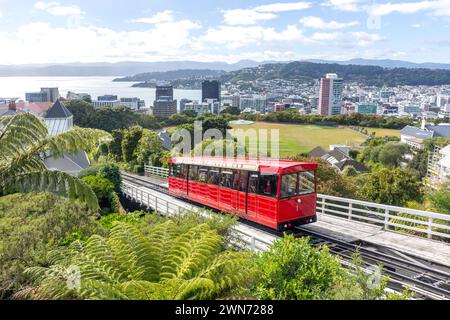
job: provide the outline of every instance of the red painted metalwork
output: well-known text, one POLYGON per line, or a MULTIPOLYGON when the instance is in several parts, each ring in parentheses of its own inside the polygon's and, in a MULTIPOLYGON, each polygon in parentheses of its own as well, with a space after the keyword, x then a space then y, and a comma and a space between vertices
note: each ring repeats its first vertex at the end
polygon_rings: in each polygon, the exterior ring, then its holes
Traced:
POLYGON ((281 231, 291 229, 296 226, 316 222, 317 180, 317 163, 296 162, 284 160, 229 159, 197 157, 183 157, 170 160, 169 191, 172 195, 199 203, 226 213, 233 214, 256 223, 281 231))

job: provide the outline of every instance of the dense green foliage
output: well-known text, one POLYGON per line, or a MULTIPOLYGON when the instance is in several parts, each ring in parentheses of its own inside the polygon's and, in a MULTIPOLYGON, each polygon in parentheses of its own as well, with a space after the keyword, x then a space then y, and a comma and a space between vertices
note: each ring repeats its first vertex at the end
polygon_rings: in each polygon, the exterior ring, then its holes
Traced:
POLYGON ((338 279, 342 275, 343 270, 336 258, 330 255, 327 248, 317 249, 310 247, 307 239, 296 240, 293 236, 286 236, 281 241, 276 241, 268 251, 262 253, 260 258, 256 261, 256 268, 261 271, 260 276, 260 280, 255 289, 255 294, 259 299, 268 300, 300 300, 323 299, 329 295, 338 279))
POLYGON ((121 177, 120 170, 117 164, 110 162, 100 163, 92 165, 87 169, 82 171, 77 175, 81 179, 88 176, 98 176, 106 179, 111 182, 114 186, 115 192, 119 192, 121 187, 122 178, 121 177))
POLYGON ((156 132, 136 126, 128 129, 120 130, 114 130, 112 134, 113 138, 109 145, 106 155, 115 160, 124 164, 126 169, 133 172, 143 172, 144 165, 162 166, 167 163, 164 162, 167 157, 167 152, 164 148, 161 140, 156 132))
POLYGON ((362 84, 381 87, 385 85, 389 86, 408 85, 414 86, 419 85, 444 85, 450 83, 450 70, 415 68, 385 68, 376 66, 348 65, 321 63, 304 62, 296 61, 297 62, 285 63, 265 64, 256 68, 248 68, 227 73, 222 77, 222 81, 233 81, 244 80, 248 81, 261 80, 286 79, 284 80, 297 79, 308 81, 312 81, 318 79, 331 72, 336 73, 347 81, 355 81, 362 84))
POLYGON ((343 268, 337 257, 330 254, 327 247, 316 248, 311 246, 308 238, 298 239, 291 235, 276 241, 269 250, 260 254, 256 261, 257 279, 254 285, 250 290, 257 298, 267 300, 326 300, 330 299, 351 300, 405 299, 410 297, 409 293, 397 294, 385 293, 388 279, 380 274, 369 272, 365 269, 359 255, 354 256, 349 270, 343 268))
POLYGON ((95 219, 97 215, 80 202, 74 202, 50 193, 40 193, 38 194, 17 194, 1 197, 0 198, 0 299, 8 296, 28 283, 28 278, 23 273, 25 268, 43 264, 47 263, 45 257, 49 248, 64 243, 66 238, 79 237, 85 235, 89 236, 96 227, 95 219))
POLYGON ((408 145, 403 143, 397 142, 388 142, 381 144, 372 144, 366 147, 363 151, 359 158, 362 161, 369 164, 372 163, 379 163, 387 167, 399 167, 401 163, 405 161, 405 155, 411 151, 408 145))
POLYGON ((64 157, 66 153, 77 154, 79 150, 89 151, 93 150, 98 142, 108 140, 110 136, 102 131, 91 129, 84 129, 76 128, 55 136, 48 136, 48 128, 41 119, 29 113, 19 113, 19 115, 0 117, 0 192, 5 194, 19 192, 47 191, 67 195, 71 198, 79 198, 83 200, 93 208, 99 208, 95 196, 91 189, 82 182, 68 174, 57 171, 49 171, 43 162, 42 154, 49 154, 56 158, 64 157))
POLYGON ((82 178, 82 181, 88 185, 89 185, 96 195, 98 202, 103 214, 108 214, 114 212, 116 208, 114 205, 115 195, 114 187, 113 183, 106 179, 96 175, 97 176, 89 176, 82 178))
POLYGON ((421 188, 420 182, 416 178, 410 171, 398 168, 393 169, 383 168, 381 170, 367 174, 364 178, 364 183, 358 191, 359 198, 378 203, 400 206, 404 206, 407 202, 412 200, 419 201, 422 199, 421 188))
POLYGON ((85 242, 76 241, 69 247, 51 252, 48 256, 51 262, 50 267, 35 267, 27 269, 27 273, 34 279, 37 287, 19 292, 15 297, 29 297, 37 299, 129 299, 133 300, 188 299, 209 299, 223 297, 233 288, 238 286, 246 280, 251 269, 247 254, 222 249, 222 238, 205 224, 199 225, 181 234, 175 224, 170 222, 154 225, 149 235, 143 235, 136 227, 123 223, 117 223, 111 230, 108 237, 93 236, 85 242), (82 281, 72 287, 66 285, 71 282, 71 266, 78 266, 82 281))

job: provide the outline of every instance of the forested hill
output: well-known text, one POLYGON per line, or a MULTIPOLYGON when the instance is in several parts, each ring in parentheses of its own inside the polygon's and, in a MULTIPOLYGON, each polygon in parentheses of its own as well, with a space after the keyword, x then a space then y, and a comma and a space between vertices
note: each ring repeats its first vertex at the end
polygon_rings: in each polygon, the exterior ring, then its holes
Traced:
POLYGON ((267 64, 254 68, 246 68, 241 70, 229 72, 222 76, 221 80, 234 82, 239 80, 250 81, 254 80, 291 79, 302 79, 307 80, 318 79, 329 73, 336 73, 346 81, 356 81, 368 85, 382 86, 383 85, 391 86, 402 85, 450 85, 450 70, 439 69, 409 68, 386 68, 375 66, 347 65, 322 63, 300 62, 293 62, 291 63, 283 63, 267 64))
POLYGON ((119 82, 123 81, 123 82, 156 81, 170 81, 187 79, 212 78, 217 78, 225 74, 225 71, 204 69, 186 69, 180 70, 161 72, 142 73, 132 76, 121 78, 114 79, 114 81, 119 82))

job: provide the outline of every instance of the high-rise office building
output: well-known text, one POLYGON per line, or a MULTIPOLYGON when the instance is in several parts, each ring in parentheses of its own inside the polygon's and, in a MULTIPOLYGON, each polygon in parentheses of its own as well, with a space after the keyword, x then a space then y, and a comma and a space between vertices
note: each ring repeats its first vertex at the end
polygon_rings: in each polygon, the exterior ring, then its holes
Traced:
POLYGON ((169 101, 174 99, 174 93, 173 86, 157 86, 156 89, 156 101, 160 100, 169 101))
POLYGON ((60 97, 58 88, 52 87, 54 88, 41 88, 40 92, 30 92, 25 94, 26 98, 26 101, 34 103, 41 102, 56 102, 59 98, 60 97))
POLYGON ((214 80, 212 81, 204 81, 202 84, 202 102, 205 102, 206 100, 213 99, 217 101, 221 101, 221 85, 219 81, 214 80))
POLYGON ((160 118, 167 118, 177 113, 177 100, 173 99, 173 86, 157 86, 156 91, 156 99, 153 106, 153 116, 160 118))
POLYGON ((343 79, 339 78, 337 74, 327 74, 326 77, 321 79, 320 83, 319 106, 319 113, 322 115, 333 115, 340 114, 342 106, 343 86, 343 79))

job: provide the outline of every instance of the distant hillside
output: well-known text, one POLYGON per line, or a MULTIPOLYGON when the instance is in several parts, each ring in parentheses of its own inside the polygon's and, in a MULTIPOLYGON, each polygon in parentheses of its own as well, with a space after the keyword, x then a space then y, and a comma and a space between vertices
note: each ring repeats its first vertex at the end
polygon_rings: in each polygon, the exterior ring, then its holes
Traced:
POLYGON ((229 72, 220 79, 224 81, 236 82, 240 80, 251 81, 255 80, 292 79, 301 79, 308 80, 318 79, 322 77, 327 73, 336 73, 347 81, 357 81, 369 85, 381 86, 384 85, 390 86, 401 85, 450 85, 450 70, 415 68, 385 68, 377 66, 345 65, 337 64, 302 62, 293 62, 289 63, 267 64, 254 68, 246 68, 241 70, 229 72))
POLYGON ((0 65, 0 76, 93 76, 127 76, 141 73, 158 72, 163 72, 175 70, 197 69, 198 70, 218 70, 233 71, 248 67, 254 67, 259 65, 259 63, 251 60, 244 60, 233 64, 221 62, 206 62, 184 61, 150 62, 129 62, 107 63, 77 63, 55 64, 27 65, 0 65))
POLYGON ((415 68, 438 69, 450 69, 450 64, 440 63, 433 63, 429 62, 423 63, 417 63, 399 60, 385 59, 350 59, 352 60, 342 61, 316 60, 306 60, 307 62, 320 63, 333 63, 347 65, 357 65, 378 66, 388 68, 415 68))
POLYGON ((216 78, 220 77, 226 73, 225 71, 217 70, 212 70, 204 69, 200 70, 189 69, 185 70, 181 70, 162 72, 141 73, 136 75, 127 77, 114 79, 114 81, 119 82, 140 82, 163 81, 169 81, 189 79, 195 79, 216 78))

